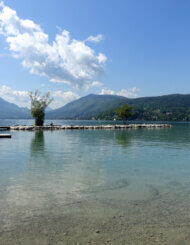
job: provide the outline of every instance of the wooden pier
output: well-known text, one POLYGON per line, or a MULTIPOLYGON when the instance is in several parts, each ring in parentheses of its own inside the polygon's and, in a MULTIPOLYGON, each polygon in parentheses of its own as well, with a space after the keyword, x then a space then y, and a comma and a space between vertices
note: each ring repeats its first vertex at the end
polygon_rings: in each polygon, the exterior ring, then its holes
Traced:
POLYGON ((0 131, 9 131, 10 130, 10 126, 0 126, 0 131))
POLYGON ((0 134, 0 138, 11 138, 11 134, 0 134))

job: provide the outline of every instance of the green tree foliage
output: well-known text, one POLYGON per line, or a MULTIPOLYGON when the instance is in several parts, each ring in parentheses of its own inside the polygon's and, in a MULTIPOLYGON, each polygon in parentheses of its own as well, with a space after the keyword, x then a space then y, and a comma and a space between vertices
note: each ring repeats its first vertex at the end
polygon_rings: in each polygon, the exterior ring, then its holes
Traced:
POLYGON ((38 126, 43 126, 44 122, 45 114, 45 110, 53 100, 54 99, 50 97, 50 92, 48 92, 41 96, 41 94, 39 90, 35 90, 34 92, 29 92, 29 96, 31 100, 31 114, 32 116, 35 120, 35 125, 38 126))
MULTIPOLYGON (((190 121, 190 94, 186 95, 167 95, 154 97, 132 98, 127 98, 119 96, 113 95, 95 95, 91 94, 74 101, 62 107, 47 113, 46 118, 53 119, 91 119, 93 116, 95 119, 106 120, 113 120, 115 117, 115 109, 125 104, 132 106, 133 115, 130 120, 140 121, 144 120, 149 121, 190 121)), ((0 105, 0 111, 1 109, 1 103, 0 105)), ((0 117, 2 114, 0 112, 0 117)))
POLYGON ((125 123, 126 119, 132 116, 132 107, 126 104, 124 104, 120 107, 119 107, 115 110, 115 114, 117 118, 123 120, 123 123, 125 123))

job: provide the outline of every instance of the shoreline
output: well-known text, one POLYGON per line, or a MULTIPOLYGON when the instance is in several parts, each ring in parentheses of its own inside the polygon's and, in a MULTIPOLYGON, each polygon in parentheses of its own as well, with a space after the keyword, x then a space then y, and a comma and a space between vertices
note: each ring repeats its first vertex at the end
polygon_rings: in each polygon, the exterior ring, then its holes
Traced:
POLYGON ((71 125, 57 125, 49 126, 51 125, 39 126, 32 126, 34 125, 28 126, 23 125, 13 126, 0 126, 0 130, 10 131, 21 130, 25 131, 50 130, 107 130, 126 129, 131 129, 150 128, 170 128, 173 126, 169 124, 125 124, 121 125, 75 125, 77 126, 71 125))

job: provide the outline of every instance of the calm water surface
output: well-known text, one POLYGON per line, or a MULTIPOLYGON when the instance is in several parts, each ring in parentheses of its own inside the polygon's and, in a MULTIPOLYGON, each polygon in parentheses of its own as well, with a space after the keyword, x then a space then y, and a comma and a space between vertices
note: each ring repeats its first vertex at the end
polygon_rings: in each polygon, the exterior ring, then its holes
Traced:
MULTIPOLYGON (((134 244, 190 244, 190 237, 189 233, 190 221, 190 124, 176 124, 170 129, 94 130, 30 132, 11 132, 13 139, 0 139, 0 244, 23 244, 134 244)), ((7 121, 6 125, 14 123, 7 121)), ((1 125, 6 123, 0 120, 1 125)))

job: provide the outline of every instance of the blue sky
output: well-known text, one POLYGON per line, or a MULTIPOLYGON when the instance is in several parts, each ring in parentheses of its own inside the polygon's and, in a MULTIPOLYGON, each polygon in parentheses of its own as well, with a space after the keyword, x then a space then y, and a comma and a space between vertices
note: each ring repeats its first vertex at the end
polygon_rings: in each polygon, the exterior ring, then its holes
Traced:
POLYGON ((190 20, 190 1, 186 0, 98 0, 56 0, 52 1, 46 0, 6 0, 2 3, 0 21, 1 28, 0 41, 0 96, 12 102, 23 105, 28 103, 26 92, 37 88, 44 92, 50 90, 55 98, 54 107, 58 107, 72 100, 90 93, 104 94, 108 93, 122 95, 130 97, 145 96, 152 96, 175 93, 190 93, 190 71, 189 67, 190 61, 190 32, 189 28, 190 20), (57 35, 65 40, 69 37, 68 42, 62 40, 62 44, 52 48, 57 35), (35 33, 42 35, 42 39, 38 37, 33 38, 35 33), (23 40, 22 36, 29 33, 29 37, 23 40), (26 29, 27 20, 32 21, 26 29))

